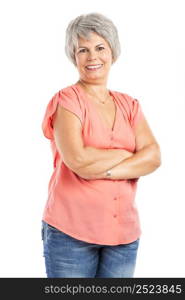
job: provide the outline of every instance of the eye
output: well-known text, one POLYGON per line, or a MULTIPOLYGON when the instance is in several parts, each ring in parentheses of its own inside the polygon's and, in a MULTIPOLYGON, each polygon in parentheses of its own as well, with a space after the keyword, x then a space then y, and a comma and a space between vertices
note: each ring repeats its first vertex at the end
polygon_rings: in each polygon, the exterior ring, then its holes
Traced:
POLYGON ((84 49, 80 49, 79 52, 80 53, 85 53, 87 49, 83 48, 84 49))
POLYGON ((97 49, 99 50, 97 51, 101 51, 105 49, 103 46, 99 46, 97 49))

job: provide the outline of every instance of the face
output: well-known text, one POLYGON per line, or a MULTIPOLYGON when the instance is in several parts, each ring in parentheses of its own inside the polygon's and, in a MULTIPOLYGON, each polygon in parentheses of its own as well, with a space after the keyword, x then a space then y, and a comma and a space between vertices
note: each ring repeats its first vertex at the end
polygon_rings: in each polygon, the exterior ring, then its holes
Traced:
POLYGON ((110 68, 112 64, 112 52, 110 47, 106 40, 101 37, 95 33, 91 33, 89 41, 81 37, 79 39, 77 48, 75 52, 76 65, 81 79, 89 83, 101 82, 106 82, 110 68))

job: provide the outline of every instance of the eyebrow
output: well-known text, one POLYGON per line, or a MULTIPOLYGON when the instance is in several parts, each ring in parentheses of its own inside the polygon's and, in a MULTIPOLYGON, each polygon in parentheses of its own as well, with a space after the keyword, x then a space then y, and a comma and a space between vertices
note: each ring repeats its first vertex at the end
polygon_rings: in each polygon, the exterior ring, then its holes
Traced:
MULTIPOLYGON (((98 47, 102 45, 104 46, 104 44, 102 43, 97 45, 94 47, 98 47)), ((83 48, 89 48, 84 46, 79 46, 78 49, 83 48)))

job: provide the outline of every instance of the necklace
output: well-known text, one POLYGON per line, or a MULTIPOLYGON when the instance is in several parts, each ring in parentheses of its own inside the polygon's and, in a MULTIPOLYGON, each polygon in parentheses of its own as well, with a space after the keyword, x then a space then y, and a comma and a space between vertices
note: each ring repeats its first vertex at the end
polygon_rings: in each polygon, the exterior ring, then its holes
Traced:
POLYGON ((110 99, 110 95, 108 91, 108 94, 106 96, 105 100, 103 100, 98 97, 96 96, 98 95, 95 95, 89 92, 88 88, 83 84, 84 83, 79 82, 84 88, 89 95, 98 99, 99 100, 98 103, 105 104, 108 100, 109 97, 110 99))
POLYGON ((110 95, 107 95, 105 99, 106 100, 103 100, 98 97, 97 96, 90 93, 88 94, 91 95, 93 97, 95 97, 99 100, 98 103, 105 104, 108 102, 108 97, 109 99, 110 95))

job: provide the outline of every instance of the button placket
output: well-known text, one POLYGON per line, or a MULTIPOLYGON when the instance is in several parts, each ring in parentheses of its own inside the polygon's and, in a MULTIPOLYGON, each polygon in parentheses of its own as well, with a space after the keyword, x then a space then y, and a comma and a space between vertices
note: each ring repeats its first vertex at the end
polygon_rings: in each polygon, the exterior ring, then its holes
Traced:
POLYGON ((113 217, 116 218, 118 217, 119 211, 119 196, 114 196, 113 200, 114 202, 114 210, 113 217))
POLYGON ((111 147, 114 139, 114 135, 112 130, 110 133, 110 145, 111 147))

